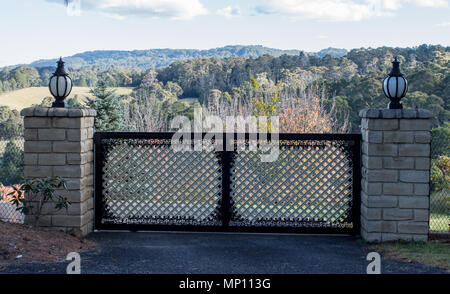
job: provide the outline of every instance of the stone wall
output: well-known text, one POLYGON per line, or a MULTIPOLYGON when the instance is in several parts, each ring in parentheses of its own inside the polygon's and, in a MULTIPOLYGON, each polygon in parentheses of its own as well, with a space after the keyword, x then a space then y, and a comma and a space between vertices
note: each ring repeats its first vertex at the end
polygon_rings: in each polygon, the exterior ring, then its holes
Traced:
POLYGON ((362 148, 361 234, 364 240, 371 241, 414 240, 426 241, 428 237, 429 215, 429 197, 431 122, 432 114, 426 110, 407 109, 402 110, 380 109, 370 109, 360 111, 361 123, 361 130, 363 139, 362 148))
MULTIPOLYGON (((24 108, 21 113, 24 118, 24 175, 28 178, 40 178, 60 176, 66 180, 68 191, 59 189, 58 194, 67 198, 71 203, 67 211, 63 209, 58 211, 54 209, 54 202, 43 206, 38 225, 62 230, 84 236, 93 231, 93 207, 94 193, 93 186, 94 182, 93 175, 93 131, 95 110, 89 109, 56 108, 38 107, 24 108)), ((32 214, 25 218, 25 223, 34 223, 35 218, 32 214)))

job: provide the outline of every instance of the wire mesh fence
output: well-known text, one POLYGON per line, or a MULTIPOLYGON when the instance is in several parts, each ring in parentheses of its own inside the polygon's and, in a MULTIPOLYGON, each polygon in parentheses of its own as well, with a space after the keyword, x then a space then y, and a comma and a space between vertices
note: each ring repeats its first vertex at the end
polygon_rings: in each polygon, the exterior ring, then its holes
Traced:
POLYGON ((431 183, 430 200, 430 231, 440 233, 449 233, 450 225, 450 132, 445 128, 439 128, 433 129, 432 133, 431 154, 431 168, 430 179, 431 183))
POLYGON ((2 127, 0 130, 0 221, 19 223, 23 223, 24 216, 17 210, 15 205, 11 203, 11 197, 9 194, 15 190, 11 186, 17 185, 23 176, 24 156, 24 147, 23 128, 15 126, 14 128, 2 127))

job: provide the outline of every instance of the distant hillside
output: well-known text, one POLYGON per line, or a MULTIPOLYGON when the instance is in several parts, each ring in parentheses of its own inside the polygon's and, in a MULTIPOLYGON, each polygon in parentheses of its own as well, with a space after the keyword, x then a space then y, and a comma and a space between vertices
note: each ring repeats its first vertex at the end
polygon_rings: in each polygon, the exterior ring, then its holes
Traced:
MULTIPOLYGON (((106 51, 93 51, 81 53, 68 57, 64 58, 69 68, 76 69, 91 67, 96 67, 102 69, 106 69, 112 66, 125 67, 137 67, 142 69, 166 67, 176 61, 183 61, 195 58, 207 58, 211 57, 224 58, 229 57, 256 58, 266 54, 271 56, 278 57, 284 54, 291 55, 299 55, 302 50, 284 50, 266 47, 259 45, 243 46, 235 45, 233 46, 228 46, 206 50, 188 49, 155 49, 145 50, 123 51, 114 50, 106 51)), ((347 51, 344 49, 327 48, 316 54, 321 57, 327 54, 330 54, 336 57, 342 57, 347 51)), ((49 60, 38 60, 29 65, 36 68, 49 67, 55 67, 56 58, 49 60)))
POLYGON ((348 51, 349 50, 344 49, 334 48, 328 47, 330 48, 322 49, 321 51, 314 53, 317 56, 321 58, 327 55, 330 55, 334 57, 341 57, 347 55, 348 51))

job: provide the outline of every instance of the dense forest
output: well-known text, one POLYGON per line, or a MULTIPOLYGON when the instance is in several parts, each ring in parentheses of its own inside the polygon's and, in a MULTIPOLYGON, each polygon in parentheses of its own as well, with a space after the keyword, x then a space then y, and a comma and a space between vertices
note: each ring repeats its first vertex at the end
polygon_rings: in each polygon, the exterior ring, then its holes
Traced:
MULTIPOLYGON (((204 50, 192 49, 158 49, 125 51, 99 51, 94 51, 81 53, 68 57, 64 58, 70 68, 74 69, 78 69, 86 67, 95 67, 103 69, 107 69, 112 66, 127 67, 135 67, 143 69, 165 67, 176 61, 182 61, 197 58, 208 58, 212 57, 221 58, 231 57, 252 58, 256 58, 263 55, 269 55, 277 57, 285 54, 290 55, 297 55, 302 51, 298 50, 285 50, 270 48, 258 45, 245 46, 237 45, 204 50)), ((348 50, 333 48, 328 48, 317 52, 306 53, 312 55, 316 55, 322 57, 328 54, 336 57, 340 57, 346 54, 348 50)), ((31 63, 30 66, 38 68, 53 66, 57 60, 41 60, 31 63)))
MULTIPOLYGON (((391 68, 391 62, 395 56, 399 56, 401 67, 409 82, 409 92, 403 103, 408 107, 423 107, 431 110, 436 114, 435 127, 449 120, 450 110, 450 47, 422 45, 414 48, 395 48, 383 47, 375 49, 354 49, 348 52, 343 52, 332 48, 326 49, 336 55, 307 54, 301 51, 284 54, 279 50, 253 58, 251 54, 252 50, 274 50, 259 46, 232 46, 216 49, 220 53, 207 53, 212 55, 227 56, 231 52, 245 49, 245 55, 250 57, 219 57, 197 58, 174 62, 165 67, 157 68, 123 67, 111 66, 107 69, 93 66, 70 69, 70 74, 74 81, 74 85, 93 87, 100 81, 104 81, 108 87, 134 87, 131 97, 121 97, 125 101, 140 101, 154 97, 167 120, 174 115, 191 113, 196 101, 203 106, 211 105, 211 100, 222 105, 228 103, 237 109, 251 103, 256 93, 251 85, 251 76, 261 84, 258 95, 267 98, 271 96, 277 85, 281 98, 299 99, 303 97, 319 96, 319 103, 329 111, 333 110, 333 116, 339 121, 347 120, 350 129, 357 130, 359 123, 358 110, 369 107, 385 107, 388 101, 381 92, 381 82, 391 68)), ((0 73, 0 93, 33 86, 46 86, 50 76, 54 70, 54 66, 43 67, 20 66, 13 68, 4 68, 0 73)), ((120 63, 127 59, 125 52, 125 57, 110 55, 120 63)))

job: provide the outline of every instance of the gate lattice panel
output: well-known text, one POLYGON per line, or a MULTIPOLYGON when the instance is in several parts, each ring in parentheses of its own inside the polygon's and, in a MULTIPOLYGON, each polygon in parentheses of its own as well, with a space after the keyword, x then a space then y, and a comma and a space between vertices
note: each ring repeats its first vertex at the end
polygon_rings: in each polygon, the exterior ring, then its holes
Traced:
POLYGON ((170 146, 170 140, 121 139, 109 139, 102 142, 102 151, 104 155, 103 176, 103 190, 102 205, 103 211, 102 224, 145 224, 168 225, 196 225, 221 226, 222 223, 218 215, 219 211, 219 201, 221 197, 221 166, 215 152, 174 152, 170 146))
MULTIPOLYGON (((353 134, 279 134, 279 158, 274 162, 261 162, 262 151, 239 150, 235 139, 233 151, 174 151, 171 147, 172 133, 95 133, 96 177, 96 229, 124 229, 230 231, 311 232, 357 233, 359 228, 359 152, 360 136, 353 134)), ((249 134, 245 143, 249 145, 249 134)))
POLYGON ((318 227, 352 227, 352 186, 353 172, 351 160, 351 155, 343 141, 329 141, 311 142, 305 145, 298 141, 280 142, 280 149, 278 160, 272 163, 261 162, 261 152, 236 152, 232 169, 232 190, 231 194, 233 211, 230 226, 259 226, 318 227))

